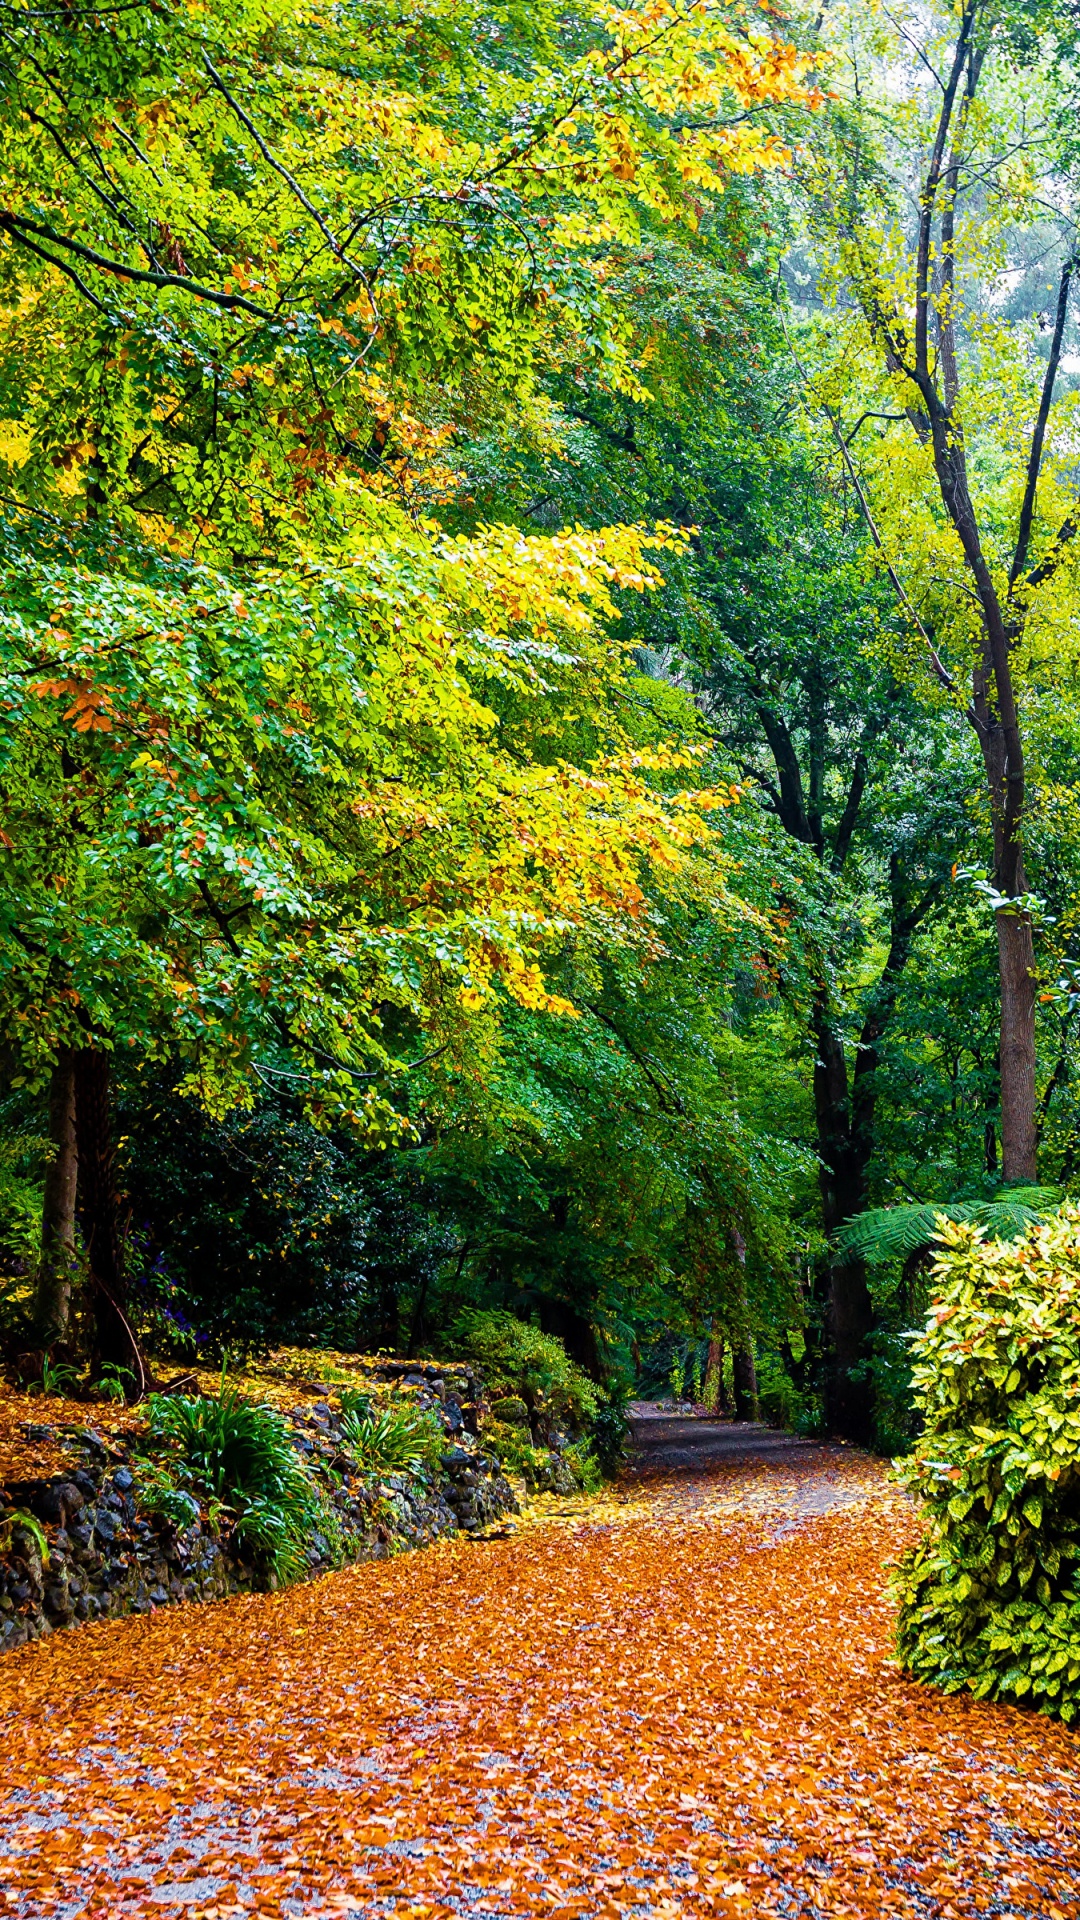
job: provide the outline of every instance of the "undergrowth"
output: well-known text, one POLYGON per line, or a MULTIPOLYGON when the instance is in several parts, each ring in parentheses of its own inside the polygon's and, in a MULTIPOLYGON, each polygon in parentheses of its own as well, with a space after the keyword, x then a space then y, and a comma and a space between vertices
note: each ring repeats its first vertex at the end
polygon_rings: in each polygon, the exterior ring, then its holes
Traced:
POLYGON ((235 1389, 224 1387, 218 1399, 154 1395, 148 1403, 150 1435, 170 1449, 174 1471, 171 1488, 164 1476, 157 1483, 158 1508, 183 1523, 184 1497, 201 1488, 235 1517, 235 1536, 282 1582, 298 1577, 307 1567, 307 1542, 313 1532, 333 1530, 333 1518, 327 1502, 300 1463, 283 1418, 269 1408, 244 1399, 235 1389))
POLYGON ((359 1406, 348 1407, 343 1396, 342 1431, 349 1449, 361 1471, 414 1473, 419 1470, 436 1468, 446 1448, 446 1438, 435 1416, 404 1407, 362 1410, 359 1406))
POLYGON ((981 1229, 970 1224, 942 1225, 943 1250, 934 1269, 935 1300, 925 1327, 915 1340, 914 1390, 925 1428, 910 1458, 899 1467, 901 1477, 921 1501, 928 1522, 924 1541, 904 1560, 898 1577, 900 1657, 910 1672, 951 1692, 969 1688, 977 1697, 1025 1701, 1070 1723, 1080 1718, 1080 1210, 1069 1205, 1014 1243, 984 1242, 981 1229))

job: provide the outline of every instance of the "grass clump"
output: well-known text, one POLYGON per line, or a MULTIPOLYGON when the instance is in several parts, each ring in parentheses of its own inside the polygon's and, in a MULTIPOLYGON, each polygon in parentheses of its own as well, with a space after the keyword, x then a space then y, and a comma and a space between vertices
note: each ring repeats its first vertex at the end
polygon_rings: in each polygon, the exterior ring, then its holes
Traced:
POLYGON ((362 1410, 359 1406, 344 1409, 342 1416, 343 1436, 361 1471, 372 1474, 396 1472, 414 1474, 437 1465, 447 1445, 441 1426, 434 1416, 404 1406, 362 1410))
POLYGON ((300 1463, 284 1419, 270 1408, 246 1400, 233 1389, 223 1388, 218 1399, 152 1395, 148 1408, 151 1435, 171 1448, 183 1477, 206 1489, 215 1501, 235 1514, 235 1536, 282 1582, 295 1578, 307 1569, 307 1544, 313 1532, 328 1530, 328 1512, 318 1489, 300 1463))

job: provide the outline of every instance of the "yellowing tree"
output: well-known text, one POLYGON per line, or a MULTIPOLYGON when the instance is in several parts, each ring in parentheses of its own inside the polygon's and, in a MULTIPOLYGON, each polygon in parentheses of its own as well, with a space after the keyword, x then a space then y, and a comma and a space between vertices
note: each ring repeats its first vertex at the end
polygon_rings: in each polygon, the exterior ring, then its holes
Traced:
POLYGON ((1057 390, 1078 252, 1069 196, 1070 138, 1060 92, 1068 81, 1069 10, 1002 0, 967 0, 947 14, 859 12, 860 84, 876 73, 872 105, 845 120, 834 166, 820 168, 815 182, 819 220, 850 301, 837 312, 827 369, 815 384, 917 642, 941 693, 965 709, 981 752, 994 859, 987 892, 996 913, 1001 997, 1000 1055, 1003 1171, 1006 1180, 1033 1182, 1036 1168, 1034 901, 1024 871, 1024 838, 1029 802, 1023 719, 1025 693, 1074 663, 1080 631, 1073 544, 1080 522, 1075 490, 1075 395, 1057 390), (1048 294, 1044 273, 1026 274, 1025 240, 1031 251, 1057 257, 1048 294), (1016 314, 1009 297, 1020 281, 1040 312, 1016 314), (887 138, 870 137, 871 119, 887 116, 887 138))

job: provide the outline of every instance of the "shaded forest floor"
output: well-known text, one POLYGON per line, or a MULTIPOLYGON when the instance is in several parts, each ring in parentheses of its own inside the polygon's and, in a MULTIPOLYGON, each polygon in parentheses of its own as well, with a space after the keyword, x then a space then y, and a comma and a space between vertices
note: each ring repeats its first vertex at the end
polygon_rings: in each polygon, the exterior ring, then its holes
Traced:
POLYGON ((891 1665, 883 1568, 914 1534, 914 1515, 877 1462, 754 1430, 660 1421, 639 1424, 636 1461, 612 1495, 556 1512, 504 1539, 462 1543, 334 1574, 308 1586, 82 1629, 20 1650, 1 1666, 0 1888, 16 1916, 366 1916, 629 1915, 641 1920, 744 1915, 1080 1918, 1080 1738, 1032 1715, 921 1691, 891 1665))

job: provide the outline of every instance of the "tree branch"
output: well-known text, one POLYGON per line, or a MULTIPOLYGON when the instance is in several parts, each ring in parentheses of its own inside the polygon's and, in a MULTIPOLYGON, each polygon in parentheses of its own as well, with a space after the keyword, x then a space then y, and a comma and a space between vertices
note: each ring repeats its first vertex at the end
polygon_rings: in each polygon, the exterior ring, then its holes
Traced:
POLYGON ((1063 265, 1059 285, 1054 328, 1029 455, 1025 490, 1019 519, 1017 543, 1009 578, 1010 594, 1023 570, 1029 547, 1046 430, 1061 353, 1072 279, 1076 265, 1076 256, 1073 252, 1063 265))
MULTIPOLYGON (((15 241, 35 252, 41 252, 26 235, 34 234, 88 262, 110 276, 160 288, 174 287, 197 298, 204 299, 228 311, 241 310, 265 321, 274 321, 275 314, 240 295, 218 291, 185 276, 136 269, 101 254, 79 242, 48 227, 5 210, 0 212, 0 231, 7 231, 15 241)), ((108 311, 80 281, 80 288, 102 312, 108 311)), ((63 267, 70 277, 75 278, 70 269, 63 267)), ((54 265, 62 264, 52 259, 54 265)))

